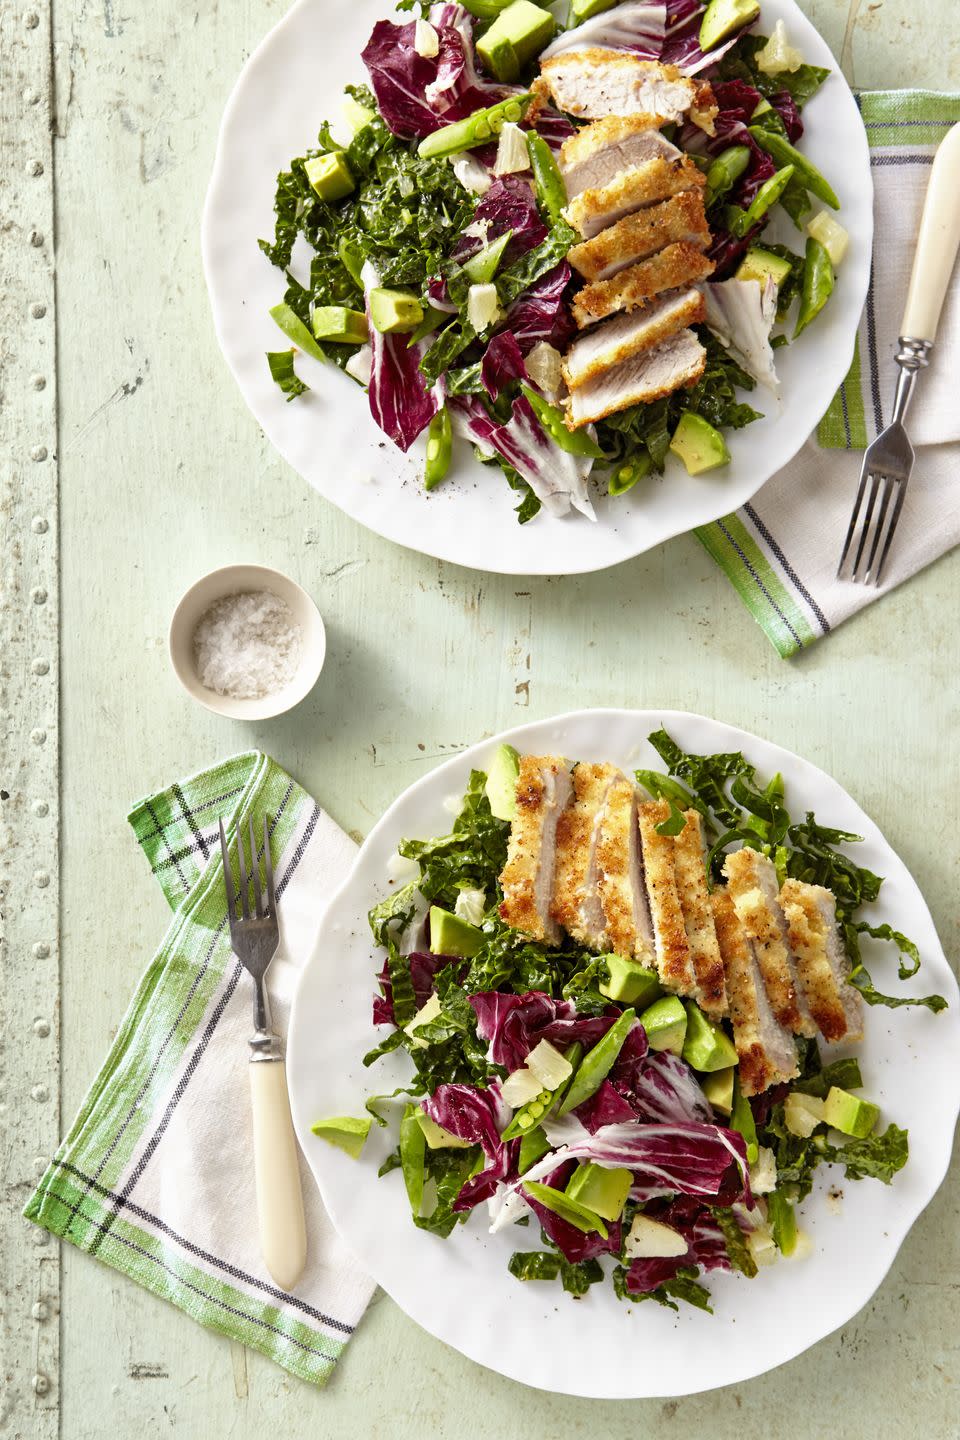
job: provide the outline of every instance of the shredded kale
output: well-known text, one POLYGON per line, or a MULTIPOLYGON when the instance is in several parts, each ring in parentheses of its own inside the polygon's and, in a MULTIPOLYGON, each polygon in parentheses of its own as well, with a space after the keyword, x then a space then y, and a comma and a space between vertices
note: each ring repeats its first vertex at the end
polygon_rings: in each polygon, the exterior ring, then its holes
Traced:
POLYGON ((520 1281, 553 1281, 559 1277, 564 1290, 576 1298, 583 1296, 591 1285, 603 1280, 603 1271, 598 1261, 594 1259, 576 1263, 569 1262, 558 1252, 543 1251, 519 1252, 513 1254, 508 1263, 508 1272, 520 1281))
POLYGON ((618 1298, 635 1303, 652 1300, 665 1307, 678 1311, 680 1306, 675 1302, 680 1300, 712 1314, 709 1291, 698 1282, 699 1267, 690 1267, 679 1270, 674 1278, 651 1291, 639 1292, 631 1291, 627 1285, 628 1269, 623 1266, 617 1266, 612 1273, 613 1288, 618 1298))
POLYGON ((308 390, 308 386, 296 375, 294 367, 294 349, 284 351, 267 353, 267 359, 271 375, 289 402, 308 390))
POLYGON ((720 1207, 712 1208, 713 1217, 723 1233, 728 1256, 734 1269, 740 1271, 749 1278, 753 1278, 757 1273, 757 1266, 751 1253, 744 1234, 731 1209, 720 1207))
POLYGON ((421 876, 415 884, 426 900, 445 909, 453 910, 460 889, 467 887, 481 889, 491 896, 497 887, 499 875, 506 861, 509 823, 493 816, 484 788, 486 777, 482 771, 472 771, 463 805, 449 835, 428 841, 404 840, 399 847, 400 855, 418 861, 421 876))
POLYGON ((756 62, 757 53, 766 45, 768 37, 757 35, 744 35, 731 51, 721 59, 718 68, 718 77, 723 80, 740 79, 751 85, 769 99, 786 90, 800 109, 814 96, 831 73, 828 69, 803 63, 795 72, 783 72, 772 77, 761 71, 756 62))

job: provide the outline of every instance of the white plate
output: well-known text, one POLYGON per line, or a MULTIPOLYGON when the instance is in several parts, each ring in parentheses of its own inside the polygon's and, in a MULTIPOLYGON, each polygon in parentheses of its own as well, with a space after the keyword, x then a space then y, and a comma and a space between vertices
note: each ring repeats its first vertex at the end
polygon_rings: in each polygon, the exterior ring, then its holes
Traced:
MULTIPOLYGON (((791 460, 823 415, 851 363, 855 336, 868 285, 873 225, 872 184, 865 132, 852 93, 836 71, 805 112, 804 152, 830 177, 842 201, 842 219, 852 239, 830 306, 799 345, 776 352, 785 398, 781 414, 767 391, 754 406, 770 413, 730 439, 731 468, 694 478, 672 459, 665 477, 642 482, 625 498, 598 497, 596 525, 576 515, 558 519, 541 514, 521 527, 512 513, 517 500, 498 470, 479 465, 465 442, 458 442, 458 463, 449 481, 428 496, 422 491, 423 439, 406 458, 376 429, 363 390, 334 367, 300 356, 296 366, 312 392, 289 404, 269 376, 264 352, 289 346, 267 312, 283 298, 284 277, 260 252, 255 241, 272 237, 276 174, 314 142, 321 121, 337 119, 344 84, 367 79, 359 56, 375 21, 391 11, 385 0, 358 0, 339 5, 332 23, 329 0, 299 0, 248 60, 226 107, 203 217, 203 259, 218 339, 248 406, 280 454, 328 499, 370 529, 402 545, 472 568, 507 574, 571 574, 599 570, 635 556, 680 533, 729 513, 753 497, 765 480, 791 460)), ((827 46, 792 0, 763 0, 763 26, 782 18, 808 61, 836 70, 827 46)), ((787 223, 780 237, 802 247, 803 238, 787 223)))
POLYGON ((855 1315, 881 1283, 912 1223, 929 1202, 946 1173, 960 1098, 958 990, 918 887, 876 827, 836 782, 804 759, 733 727, 685 713, 592 709, 517 728, 449 760, 409 788, 388 810, 360 850, 350 877, 330 905, 312 958, 300 982, 289 1030, 288 1072, 295 1126, 332 1220, 356 1256, 406 1313, 426 1330, 485 1366, 532 1386, 569 1394, 612 1399, 689 1394, 751 1378, 797 1355, 855 1315), (400 1172, 378 1179, 375 1171, 396 1140, 375 1127, 359 1163, 310 1134, 310 1123, 325 1115, 360 1114, 367 1094, 390 1091, 410 1076, 407 1057, 390 1056, 365 1071, 360 1058, 376 1042, 369 1011, 379 964, 366 921, 367 909, 386 894, 387 863, 401 837, 429 837, 450 828, 445 799, 463 792, 471 767, 485 767, 498 741, 507 740, 523 750, 619 764, 625 769, 662 766, 645 737, 662 724, 684 748, 699 752, 742 750, 763 776, 782 772, 792 813, 813 809, 822 822, 866 837, 854 850, 858 861, 887 878, 870 918, 889 921, 916 939, 924 960, 916 979, 899 983, 891 956, 873 957, 878 987, 911 994, 942 993, 951 1007, 937 1016, 924 1009, 868 1009, 865 1040, 859 1047, 866 1093, 882 1106, 882 1125, 893 1121, 910 1130, 910 1161, 889 1187, 875 1181, 846 1182, 840 1169, 826 1167, 800 1215, 815 1252, 803 1262, 783 1261, 750 1281, 739 1275, 710 1274, 715 1315, 684 1309, 676 1316, 654 1304, 622 1304, 605 1284, 575 1303, 550 1284, 514 1281, 505 1267, 512 1250, 536 1248, 537 1236, 528 1229, 489 1235, 479 1212, 446 1242, 412 1226, 400 1172), (831 1183, 845 1194, 838 1214, 825 1197, 831 1183))

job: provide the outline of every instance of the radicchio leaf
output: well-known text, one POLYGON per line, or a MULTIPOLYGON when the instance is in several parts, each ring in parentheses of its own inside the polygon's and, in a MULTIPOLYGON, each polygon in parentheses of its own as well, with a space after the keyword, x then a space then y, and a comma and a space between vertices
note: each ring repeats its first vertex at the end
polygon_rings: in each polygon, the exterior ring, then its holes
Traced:
POLYGON ((562 261, 525 292, 508 310, 506 322, 509 329, 516 337, 522 352, 526 355, 537 343, 544 342, 564 351, 576 330, 565 294, 572 277, 572 271, 566 261, 562 261))
POLYGON ((511 235, 499 268, 506 268, 523 254, 539 245, 547 237, 547 230, 542 221, 529 185, 517 176, 507 175, 495 179, 476 207, 470 230, 485 228, 486 242, 477 233, 460 235, 451 257, 460 264, 487 244, 511 230, 511 235))
POLYGON ((453 1211, 462 1212, 491 1197, 505 1180, 516 1177, 520 1140, 504 1142, 500 1134, 510 1119, 510 1110, 501 1099, 497 1082, 486 1088, 451 1083, 439 1086, 432 1096, 421 1104, 428 1116, 444 1129, 464 1140, 481 1145, 488 1162, 487 1167, 464 1184, 452 1206, 453 1211))
POLYGON ((421 138, 502 98, 507 91, 481 80, 473 64, 472 28, 467 14, 460 6, 446 5, 434 7, 439 45, 438 55, 429 58, 419 55, 415 48, 416 22, 398 26, 389 20, 378 21, 362 54, 381 115, 392 132, 403 139, 421 138))
MULTIPOLYGON (((463 964, 457 957, 415 952, 403 958, 403 963, 408 964, 417 1008, 423 1008, 434 989, 434 979, 437 973, 452 962, 463 964)), ((373 1021, 375 1025, 396 1023, 393 1007, 392 988, 389 970, 389 962, 385 962, 382 970, 376 977, 382 993, 373 999, 373 1021)))
POLYGON ((521 995, 492 991, 476 993, 468 998, 477 1018, 478 1037, 489 1042, 488 1056, 492 1062, 512 1072, 522 1066, 531 1050, 544 1038, 559 1049, 578 1041, 588 1049, 603 1036, 615 1021, 616 1016, 578 1017, 575 1005, 569 1001, 553 999, 542 991, 531 991, 521 995))
POLYGON ((495 335, 488 345, 481 363, 481 380, 492 400, 496 400, 502 391, 514 382, 528 378, 521 351, 515 336, 508 328, 495 335))
POLYGON ((576 457, 563 450, 544 432, 526 398, 520 395, 513 403, 511 420, 499 425, 488 413, 483 403, 477 396, 467 395, 454 398, 449 403, 465 434, 487 454, 499 453, 529 486, 548 513, 558 517, 567 514, 572 505, 591 520, 596 518, 585 482, 593 461, 576 457))
POLYGON ((542 53, 541 60, 563 53, 587 47, 623 50, 629 50, 644 58, 659 59, 664 43, 667 20, 667 7, 663 0, 628 0, 612 9, 595 16, 572 29, 560 33, 542 53))
POLYGON ((419 366, 428 346, 422 342, 411 346, 406 334, 384 335, 375 328, 369 313, 369 293, 380 281, 369 261, 362 270, 371 345, 371 372, 368 390, 370 411, 379 428, 403 451, 407 451, 443 404, 442 381, 429 388, 419 366))

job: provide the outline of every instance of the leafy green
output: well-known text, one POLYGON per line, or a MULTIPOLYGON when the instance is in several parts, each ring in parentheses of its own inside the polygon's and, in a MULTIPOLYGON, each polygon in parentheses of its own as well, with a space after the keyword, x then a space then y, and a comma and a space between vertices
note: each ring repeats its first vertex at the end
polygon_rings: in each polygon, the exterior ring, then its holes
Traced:
POLYGON ((498 276, 495 282, 501 305, 505 308, 509 305, 566 257, 567 252, 581 238, 566 222, 560 221, 552 227, 547 236, 539 245, 528 251, 498 276))
POLYGON ((651 1300, 675 1311, 680 1310, 676 1300, 682 1300, 691 1305, 712 1314, 709 1291, 697 1282, 699 1267, 684 1268, 678 1271, 676 1276, 653 1291, 633 1292, 627 1288, 628 1269, 619 1265, 612 1273, 613 1288, 618 1298, 635 1303, 651 1300))
POLYGON ((851 1090, 861 1088, 863 1083, 858 1061, 855 1057, 848 1057, 831 1063, 819 1070, 795 1082, 791 1087, 793 1091, 819 1098, 825 1099, 831 1087, 851 1090))
POLYGON ((266 353, 271 376, 290 402, 308 390, 308 386, 296 375, 294 367, 294 349, 284 351, 266 353))
POLYGON ((846 1177, 851 1180, 874 1178, 886 1184, 891 1183, 892 1178, 907 1162, 909 1153, 908 1132, 891 1123, 883 1133, 862 1139, 852 1140, 839 1146, 828 1146, 824 1156, 826 1160, 844 1165, 846 1177))
POLYGON ((767 43, 767 37, 756 35, 745 35, 721 61, 718 68, 719 79, 726 80, 739 78, 754 86, 769 100, 781 91, 788 91, 801 109, 817 92, 831 73, 827 69, 803 63, 796 71, 782 73, 775 76, 766 75, 757 66, 756 55, 767 43))
POLYGON ((429 902, 450 910, 454 908, 459 890, 465 887, 481 889, 490 897, 497 887, 499 875, 506 861, 509 823, 493 816, 484 788, 486 777, 483 771, 472 771, 462 807, 450 834, 429 841, 403 840, 398 848, 400 855, 418 861, 421 876, 415 885, 429 902))
POLYGON ((542 1251, 524 1252, 517 1251, 511 1256, 507 1266, 510 1274, 521 1281, 551 1281, 560 1278, 564 1291, 578 1298, 585 1294, 591 1285, 603 1281, 603 1271, 598 1261, 593 1259, 577 1263, 568 1262, 559 1252, 542 1251))
POLYGON ((727 1208, 717 1207, 710 1212, 722 1231, 729 1259, 733 1268, 740 1271, 749 1278, 753 1278, 757 1273, 757 1267, 743 1233, 732 1210, 727 1208))
POLYGON ((432 1197, 434 1202, 429 1212, 415 1217, 417 1227, 446 1239, 458 1223, 465 1223, 469 1212, 454 1212, 452 1206, 465 1182, 481 1160, 479 1147, 472 1147, 468 1150, 450 1149, 427 1150, 425 1158, 425 1196, 432 1197))
POLYGON ((532 519, 541 510, 541 501, 534 493, 529 483, 520 476, 516 470, 511 467, 504 461, 501 466, 508 482, 512 489, 521 495, 521 501, 515 511, 518 518, 518 523, 523 524, 532 519))

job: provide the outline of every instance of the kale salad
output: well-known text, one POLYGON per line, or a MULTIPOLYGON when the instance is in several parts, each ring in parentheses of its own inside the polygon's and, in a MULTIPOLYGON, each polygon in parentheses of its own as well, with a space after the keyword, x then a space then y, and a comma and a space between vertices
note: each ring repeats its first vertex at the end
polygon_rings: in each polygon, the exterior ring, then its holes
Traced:
POLYGON ((621 496, 664 468, 671 452, 695 475, 729 464, 726 434, 760 418, 750 393, 759 385, 779 394, 774 352, 803 333, 828 303, 849 238, 833 215, 840 203, 829 181, 803 153, 804 111, 830 73, 805 61, 780 22, 764 35, 760 0, 576 0, 547 8, 528 0, 473 0, 447 5, 401 0, 398 18, 376 23, 361 56, 369 83, 347 86, 340 121, 323 125, 315 143, 277 178, 275 235, 259 247, 285 279, 272 316, 291 344, 267 356, 271 375, 290 401, 307 389, 296 368, 298 351, 340 367, 366 390, 375 424, 404 452, 424 435, 423 484, 430 491, 449 475, 457 444, 466 444, 515 491, 518 520, 576 512, 595 519, 592 492, 621 496), (795 243, 775 243, 766 232, 775 215, 789 216, 795 243))

